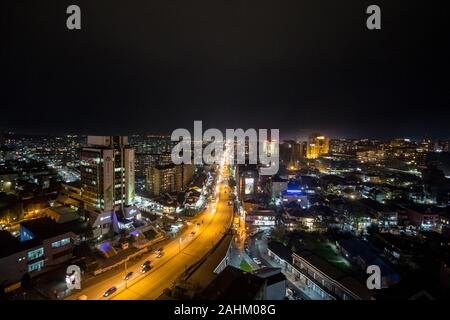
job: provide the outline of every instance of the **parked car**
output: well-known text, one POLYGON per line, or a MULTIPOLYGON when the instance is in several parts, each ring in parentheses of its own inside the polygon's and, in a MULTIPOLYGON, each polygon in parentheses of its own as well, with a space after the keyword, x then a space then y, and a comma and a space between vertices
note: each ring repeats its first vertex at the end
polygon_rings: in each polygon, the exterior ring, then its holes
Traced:
POLYGON ((117 289, 114 285, 113 287, 109 288, 104 294, 104 297, 107 297, 111 295, 118 290, 117 289))

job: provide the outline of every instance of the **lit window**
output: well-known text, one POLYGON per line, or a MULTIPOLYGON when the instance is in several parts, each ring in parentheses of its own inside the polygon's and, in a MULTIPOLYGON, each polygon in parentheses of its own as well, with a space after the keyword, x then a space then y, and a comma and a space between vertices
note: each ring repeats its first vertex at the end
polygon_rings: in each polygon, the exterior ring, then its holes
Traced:
POLYGON ((40 261, 39 261, 29 265, 28 268, 28 272, 38 271, 42 269, 44 266, 44 261, 42 260, 40 261))
POLYGON ((44 248, 40 248, 28 252, 28 258, 29 260, 33 260, 38 258, 44 255, 44 248))

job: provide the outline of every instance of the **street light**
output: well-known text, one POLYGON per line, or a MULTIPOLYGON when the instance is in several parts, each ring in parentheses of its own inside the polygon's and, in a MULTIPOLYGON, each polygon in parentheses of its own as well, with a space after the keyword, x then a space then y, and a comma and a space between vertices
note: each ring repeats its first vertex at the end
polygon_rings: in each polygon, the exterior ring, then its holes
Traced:
POLYGON ((127 264, 128 260, 129 259, 125 260, 125 267, 126 277, 125 275, 126 288, 128 288, 127 285, 128 279, 127 275, 128 277, 127 268, 127 264))

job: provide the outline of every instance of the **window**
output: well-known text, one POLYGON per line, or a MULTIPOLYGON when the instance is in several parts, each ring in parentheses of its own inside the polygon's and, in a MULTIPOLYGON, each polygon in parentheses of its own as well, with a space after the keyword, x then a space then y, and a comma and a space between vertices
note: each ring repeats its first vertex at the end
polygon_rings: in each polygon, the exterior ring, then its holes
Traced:
POLYGON ((28 260, 33 260, 38 258, 44 255, 44 248, 42 247, 28 252, 28 260))
POLYGON ((59 241, 53 242, 52 244, 52 248, 58 248, 66 245, 70 243, 70 238, 67 238, 63 239, 59 241))
POLYGON ((44 261, 42 260, 37 262, 36 262, 29 265, 28 268, 28 272, 39 271, 44 267, 44 261))

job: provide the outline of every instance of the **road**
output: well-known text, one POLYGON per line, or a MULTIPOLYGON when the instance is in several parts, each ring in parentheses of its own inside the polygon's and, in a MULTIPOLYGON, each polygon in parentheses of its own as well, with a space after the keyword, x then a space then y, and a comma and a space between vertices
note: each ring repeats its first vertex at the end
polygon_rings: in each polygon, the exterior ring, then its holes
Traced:
POLYGON ((137 262, 131 263, 122 272, 72 295, 68 299, 76 299, 85 294, 88 299, 98 300, 105 299, 133 300, 150 299, 155 299, 161 295, 164 289, 170 287, 177 278, 190 266, 202 258, 220 239, 229 226, 232 218, 232 206, 228 206, 228 201, 230 190, 226 181, 217 183, 217 202, 211 203, 203 213, 191 221, 192 223, 180 236, 165 244, 163 249, 164 255, 158 259, 154 252, 137 262), (146 260, 150 260, 152 269, 145 274, 140 274, 141 264, 146 260), (117 287, 117 291, 109 297, 103 297, 104 292, 113 286, 117 287), (132 270, 134 274, 129 281, 124 280, 125 275, 132 270))
POLYGON ((155 299, 161 295, 164 289, 170 287, 180 274, 184 272, 186 268, 197 262, 201 258, 220 240, 221 236, 229 227, 232 217, 232 206, 228 205, 230 190, 226 181, 218 183, 219 193, 216 210, 212 204, 204 214, 209 221, 204 221, 204 225, 203 230, 199 230, 195 238, 182 245, 180 253, 176 241, 167 246, 165 250, 170 253, 171 257, 159 267, 155 267, 152 273, 140 281, 137 282, 112 298, 116 300, 126 300, 155 299))

